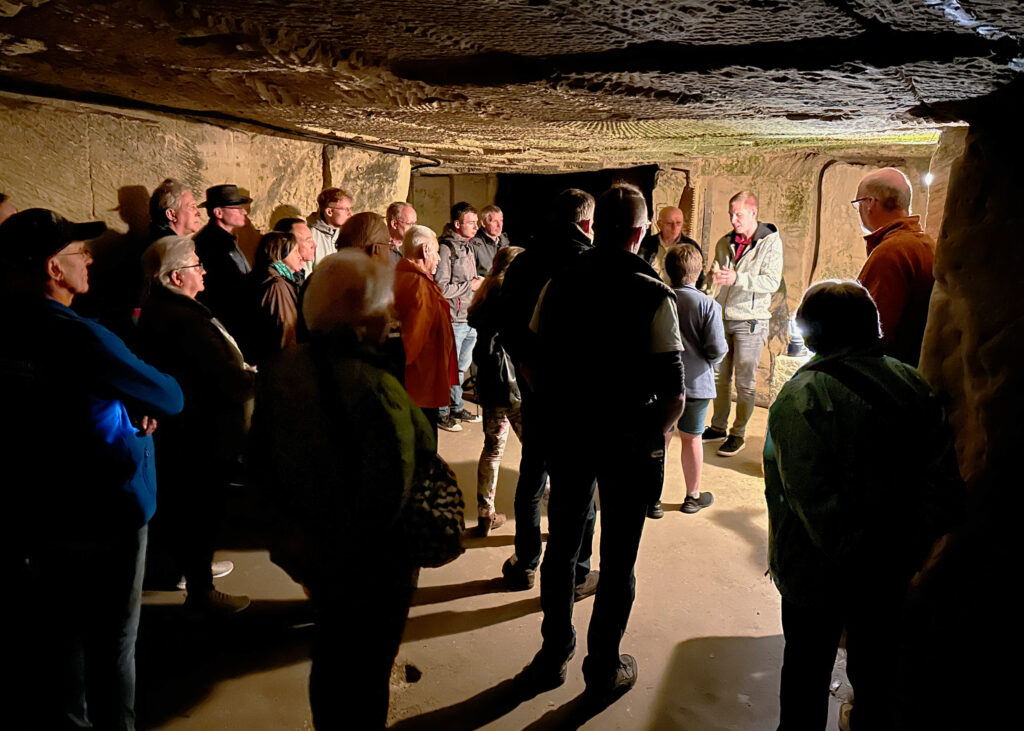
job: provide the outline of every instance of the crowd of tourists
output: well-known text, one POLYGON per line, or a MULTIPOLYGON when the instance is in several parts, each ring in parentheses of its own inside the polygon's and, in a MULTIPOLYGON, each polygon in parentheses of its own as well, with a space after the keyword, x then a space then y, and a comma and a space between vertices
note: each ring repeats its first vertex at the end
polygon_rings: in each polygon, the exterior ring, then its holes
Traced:
MULTIPOLYGON (((9 396, 6 460, 13 468, 8 538, 26 631, 14 648, 47 687, 43 704, 38 683, 25 682, 24 708, 40 727, 134 728, 135 646, 143 587, 186 591, 185 611, 218 621, 247 610, 250 598, 221 592, 213 582, 235 567, 214 557, 232 483, 252 486, 274 507, 270 557, 304 586, 318 611, 309 696, 317 729, 384 727, 390 677, 420 569, 456 558, 463 525, 460 510, 424 503, 453 486, 454 475, 437 453, 439 433, 482 421, 483 442, 477 469, 477 536, 501 529, 509 517, 495 509, 498 472, 511 431, 523 445, 514 499, 514 552, 500 568, 508 590, 530 590, 541 572, 541 650, 518 678, 524 693, 539 693, 563 684, 576 647, 573 604, 596 594, 582 669, 590 701, 608 703, 637 683, 638 661, 620 650, 636 588, 634 570, 645 522, 665 516, 661 500, 666 454, 678 433, 685 493, 680 512, 693 515, 714 505, 702 483, 705 443, 726 459, 742 452, 784 262, 779 226, 759 220, 757 195, 743 190, 729 200, 731 230, 703 255, 676 206, 661 209, 654 230, 644 195, 630 184, 616 184, 598 197, 572 187, 549 202, 545 234, 525 248, 510 244, 501 208, 456 204, 441 235, 420 224, 411 203, 353 214, 355 195, 336 187, 322 191, 310 216, 275 220, 250 259, 238 242, 253 200, 234 184, 212 186, 201 203, 183 182, 167 179, 152 192, 146 245, 119 252, 117 287, 91 287, 92 244, 104 236, 103 222, 74 223, 43 207, 19 211, 0 194, 0 295, 11 325, 1 359, 9 396), (455 539, 445 554, 423 548, 430 531, 455 539), (597 517, 601 519, 600 571, 591 567, 597 517), (549 538, 542 546, 541 511, 546 492, 549 538), (447 515, 448 526, 425 525, 447 515)), ((823 728, 834 650, 845 629, 857 704, 843 722, 871 729, 898 728, 891 649, 906 585, 951 523, 962 493, 944 410, 916 367, 926 322, 934 246, 910 211, 910 185, 903 173, 886 167, 863 178, 853 203, 867 233, 867 262, 857 281, 817 283, 806 292, 796 317, 815 356, 783 387, 770 411, 764 454, 772 576, 780 591, 786 646, 782 678, 782 729, 823 728), (899 422, 906 440, 874 441, 871 436, 899 422)))

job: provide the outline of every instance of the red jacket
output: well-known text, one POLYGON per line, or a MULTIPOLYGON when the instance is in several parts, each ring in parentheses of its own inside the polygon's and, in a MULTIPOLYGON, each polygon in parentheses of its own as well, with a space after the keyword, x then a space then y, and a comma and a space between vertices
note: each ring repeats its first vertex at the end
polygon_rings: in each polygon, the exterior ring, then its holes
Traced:
POLYGON ((422 408, 435 408, 448 406, 450 401, 450 387, 458 382, 457 356, 448 303, 442 296, 440 289, 430 276, 421 271, 406 258, 397 263, 395 273, 395 306, 401 326, 403 343, 406 357, 405 387, 415 403, 422 408))
POLYGON ((933 283, 933 266, 935 243, 920 227, 919 216, 911 216, 894 222, 866 236, 868 258, 857 278, 871 293, 879 312, 885 353, 913 366, 918 364, 933 283))

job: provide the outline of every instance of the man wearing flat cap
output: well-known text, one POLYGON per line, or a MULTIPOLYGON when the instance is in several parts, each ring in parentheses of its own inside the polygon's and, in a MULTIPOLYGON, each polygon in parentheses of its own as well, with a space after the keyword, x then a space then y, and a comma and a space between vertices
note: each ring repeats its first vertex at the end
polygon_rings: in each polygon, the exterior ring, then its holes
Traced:
POLYGON ((208 211, 209 222, 195 237, 196 251, 206 271, 205 288, 198 298, 224 325, 235 338, 241 337, 241 331, 244 326, 244 276, 251 271, 251 265, 237 244, 237 231, 248 223, 247 207, 252 199, 242 194, 236 185, 224 184, 207 188, 206 199, 201 205, 208 211))
POLYGON ((13 728, 87 728, 134 729, 135 648, 148 522, 156 508, 155 458, 152 435, 158 420, 182 411, 184 395, 174 379, 137 358, 113 332, 71 310, 73 298, 88 291, 91 256, 85 244, 105 231, 103 222, 73 223, 51 211, 37 208, 16 213, 0 225, 0 263, 5 275, 2 307, 11 314, 0 351, 5 391, 1 458, 5 466, 5 559, 16 559, 15 586, 8 595, 18 616, 12 642, 17 666, 13 728))

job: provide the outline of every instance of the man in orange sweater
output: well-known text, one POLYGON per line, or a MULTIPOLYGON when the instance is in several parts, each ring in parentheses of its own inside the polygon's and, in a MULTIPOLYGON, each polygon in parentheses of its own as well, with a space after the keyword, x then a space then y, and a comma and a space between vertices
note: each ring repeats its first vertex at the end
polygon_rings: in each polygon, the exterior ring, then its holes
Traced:
MULTIPOLYGON (((394 286, 395 308, 401 327, 403 344, 406 358, 405 387, 413 401, 421 408, 433 427, 436 440, 440 407, 448 407, 450 387, 459 381, 454 333, 447 303, 432 276, 439 260, 439 244, 433 231, 425 226, 412 225, 403 236, 403 259, 396 264, 394 286)), ((456 422, 453 432, 461 430, 461 426, 456 422)))
POLYGON ((934 279, 932 271, 936 243, 921 229, 919 216, 910 214, 912 190, 909 180, 902 172, 893 168, 884 168, 866 175, 860 182, 853 205, 858 211, 866 236, 868 258, 857 278, 874 299, 879 312, 885 354, 917 367, 934 279))

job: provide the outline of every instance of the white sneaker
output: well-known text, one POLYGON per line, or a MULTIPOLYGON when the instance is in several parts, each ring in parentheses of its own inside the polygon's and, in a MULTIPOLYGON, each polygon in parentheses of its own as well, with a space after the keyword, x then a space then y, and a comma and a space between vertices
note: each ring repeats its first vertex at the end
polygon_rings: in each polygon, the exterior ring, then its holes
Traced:
MULTIPOLYGON (((223 561, 214 561, 211 565, 211 574, 213 579, 225 577, 232 572, 234 568, 234 563, 228 559, 223 561)), ((179 590, 186 591, 186 581, 183 576, 176 585, 179 590)))

